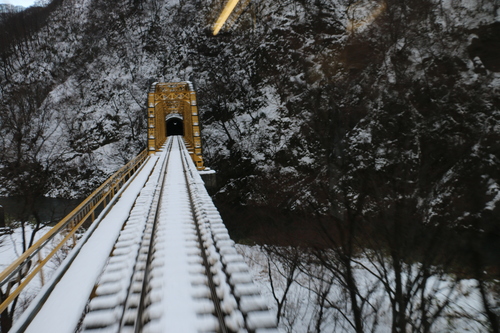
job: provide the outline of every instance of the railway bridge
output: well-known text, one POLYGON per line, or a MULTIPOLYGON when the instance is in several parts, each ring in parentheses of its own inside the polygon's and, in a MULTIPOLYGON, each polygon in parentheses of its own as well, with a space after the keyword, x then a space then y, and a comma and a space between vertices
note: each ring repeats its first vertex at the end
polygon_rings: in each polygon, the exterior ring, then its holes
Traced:
POLYGON ((35 295, 29 306, 14 322, 11 332, 135 332, 228 332, 273 333, 277 332, 275 315, 269 311, 255 284, 247 266, 230 238, 218 212, 206 190, 199 172, 204 170, 196 95, 191 82, 155 83, 148 94, 148 109, 147 149, 119 170, 0 274, 1 302, 0 311, 3 315, 16 306, 16 300, 23 292, 35 295), (41 287, 32 287, 41 281, 41 287))

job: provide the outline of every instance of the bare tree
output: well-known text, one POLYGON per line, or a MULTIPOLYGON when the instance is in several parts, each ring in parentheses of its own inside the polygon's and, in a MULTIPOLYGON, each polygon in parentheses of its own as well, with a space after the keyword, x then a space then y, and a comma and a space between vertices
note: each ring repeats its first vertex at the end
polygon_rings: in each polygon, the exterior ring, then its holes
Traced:
POLYGON ((300 265, 301 249, 294 247, 263 246, 263 250, 267 253, 267 270, 273 297, 277 305, 277 313, 276 315, 278 324, 286 307, 288 294, 292 285, 296 280, 300 265), (279 292, 275 285, 277 282, 273 274, 278 274, 284 281, 284 285, 280 286, 279 292))
MULTIPOLYGON (((36 233, 49 222, 43 221, 40 215, 38 202, 43 195, 47 193, 50 184, 56 171, 61 168, 67 151, 62 148, 56 134, 58 129, 58 123, 54 121, 54 115, 49 106, 43 105, 46 95, 46 91, 41 86, 33 85, 19 87, 9 100, 15 101, 13 105, 0 104, 0 132, 3 138, 0 156, 0 178, 12 195, 22 197, 24 204, 23 215, 17 217, 21 224, 23 240, 22 247, 23 252, 34 243, 36 233), (25 228, 30 221, 34 221, 31 235, 26 239, 25 228)), ((10 309, 2 312, 2 331, 7 331, 12 323, 17 301, 16 299, 10 309)), ((8 296, 8 291, 2 291, 2 299, 8 296)))

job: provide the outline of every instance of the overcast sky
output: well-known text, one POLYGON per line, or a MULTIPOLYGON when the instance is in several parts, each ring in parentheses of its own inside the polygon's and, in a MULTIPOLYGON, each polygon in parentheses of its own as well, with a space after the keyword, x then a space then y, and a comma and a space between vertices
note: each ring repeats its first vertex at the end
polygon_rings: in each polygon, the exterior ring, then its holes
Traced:
POLYGON ((28 7, 34 4, 35 0, 0 0, 0 3, 6 3, 14 5, 20 5, 18 6, 28 7))

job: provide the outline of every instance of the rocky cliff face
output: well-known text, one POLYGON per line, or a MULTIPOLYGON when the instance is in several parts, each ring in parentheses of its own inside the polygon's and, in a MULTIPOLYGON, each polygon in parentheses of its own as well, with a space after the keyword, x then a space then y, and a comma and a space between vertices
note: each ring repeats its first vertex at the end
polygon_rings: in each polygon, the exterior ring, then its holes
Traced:
POLYGON ((218 171, 220 188, 215 197, 229 216, 236 213, 227 207, 246 206, 270 208, 263 215, 277 219, 286 212, 338 217, 355 208, 368 220, 411 219, 433 224, 457 225, 482 229, 498 225, 500 193, 500 11, 495 0, 459 1, 313 1, 253 1, 229 30, 214 38, 209 29, 221 4, 216 2, 139 0, 127 1, 68 0, 53 2, 35 24, 27 26, 17 13, 2 13, 0 81, 1 173, 4 194, 34 193, 38 195, 83 196, 145 146, 145 102, 148 85, 153 81, 193 80, 197 87, 202 120, 206 163, 218 171))

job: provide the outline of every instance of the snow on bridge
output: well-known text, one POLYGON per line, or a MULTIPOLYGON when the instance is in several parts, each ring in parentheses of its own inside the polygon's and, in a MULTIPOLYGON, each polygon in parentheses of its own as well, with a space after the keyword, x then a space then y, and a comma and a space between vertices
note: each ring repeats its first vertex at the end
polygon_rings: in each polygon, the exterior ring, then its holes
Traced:
MULTIPOLYGON (((181 136, 170 136, 161 151, 143 158, 143 162, 134 164, 134 174, 121 170, 122 178, 97 190, 93 206, 108 202, 68 255, 28 308, 13 325, 12 332, 145 332, 277 332, 275 318, 260 295, 242 258, 237 252, 218 213, 206 191, 202 180, 181 136), (115 195, 108 198, 110 191, 115 195)), ((16 277, 31 278, 42 270, 38 266, 29 264, 38 254, 41 262, 48 262, 54 250, 32 250, 11 265, 0 277, 3 286, 16 277)), ((55 226, 59 231, 40 240, 35 246, 48 245, 50 239, 70 240, 75 234, 68 219, 63 226, 55 226)), ((94 219, 94 211, 82 204, 80 209, 82 222, 94 219)))

